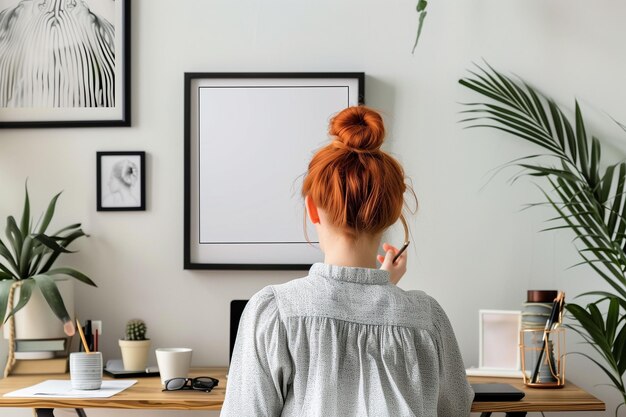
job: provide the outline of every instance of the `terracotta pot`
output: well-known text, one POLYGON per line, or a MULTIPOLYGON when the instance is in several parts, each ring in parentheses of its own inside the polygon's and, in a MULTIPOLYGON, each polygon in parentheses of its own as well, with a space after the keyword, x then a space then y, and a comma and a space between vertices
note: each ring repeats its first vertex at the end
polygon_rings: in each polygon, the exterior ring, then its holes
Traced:
POLYGON ((124 367, 124 370, 129 371, 145 371, 147 366, 148 356, 150 350, 151 340, 127 340, 119 339, 119 345, 121 350, 124 367))
MULTIPOLYGON (((51 309, 40 290, 38 286, 34 285, 31 297, 27 304, 15 315, 16 339, 58 339, 67 337, 63 329, 63 324, 56 316, 51 309)), ((73 280, 69 279, 56 280, 56 282, 70 317, 74 317, 74 293, 73 280)), ((19 303, 20 288, 18 287, 15 292, 14 299, 14 307, 19 303)), ((4 338, 9 340, 9 327, 7 322, 4 326, 4 338)))

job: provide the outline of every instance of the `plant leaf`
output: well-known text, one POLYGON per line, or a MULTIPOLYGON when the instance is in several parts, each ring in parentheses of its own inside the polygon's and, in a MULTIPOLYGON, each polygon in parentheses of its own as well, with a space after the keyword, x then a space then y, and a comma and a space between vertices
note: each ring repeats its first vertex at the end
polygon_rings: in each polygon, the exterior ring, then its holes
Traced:
POLYGON ((599 197, 601 192, 595 186, 600 184, 600 180, 599 167, 601 156, 601 151, 600 144, 597 138, 592 137, 592 141, 589 171, 590 179, 589 185, 597 190, 596 196, 599 197))
POLYGON ((94 287, 98 286, 88 277, 84 274, 74 269, 70 268, 56 268, 52 270, 50 270, 45 274, 50 276, 59 275, 67 275, 72 277, 84 283, 94 287))
POLYGON ((585 175, 588 180, 590 176, 588 161, 588 147, 586 131, 583 120, 582 115, 578 102, 576 100, 575 105, 575 112, 576 134, 576 141, 578 148, 580 167, 584 175, 585 175))
POLYGON ((592 291, 590 292, 586 292, 578 295, 576 298, 593 295, 600 296, 604 298, 613 299, 619 302, 619 303, 626 311, 626 299, 617 297, 614 296, 616 295, 605 291, 592 291))
POLYGON ((614 343, 613 348, 613 355, 619 358, 623 351, 626 346, 626 326, 622 326, 622 327, 617 336, 614 343))
POLYGON ((425 18, 427 14, 427 11, 425 10, 426 6, 426 1, 422 0, 418 3, 417 9, 419 13, 419 17, 418 26, 416 37, 412 50, 413 55, 418 44, 419 39, 421 35, 422 30, 425 18), (421 9, 420 11, 420 7, 421 5, 421 9))
POLYGON ((607 340, 612 343, 613 343, 617 329, 617 325, 619 317, 619 303, 618 298, 614 296, 610 298, 609 306, 607 314, 606 322, 606 326, 607 340))
POLYGON ((15 256, 16 261, 20 259, 21 254, 21 250, 23 242, 23 237, 21 233, 13 216, 8 216, 7 219, 6 231, 6 235, 13 249, 15 256))
POLYGON ((22 309, 28 302, 30 300, 35 283, 31 278, 24 280, 23 279, 20 288, 20 293, 19 300, 16 306, 10 312, 6 317, 5 322, 12 316, 22 309))
POLYGON ((75 252, 71 251, 60 245, 52 238, 43 234, 36 234, 38 235, 34 235, 34 240, 35 239, 54 251, 65 253, 73 253, 75 252))
POLYGON ((38 234, 44 234, 51 221, 54 214, 56 203, 58 199, 62 192, 60 192, 54 196, 50 202, 47 209, 45 213, 38 231, 38 234))
POLYGON ((81 223, 75 223, 77 224, 72 224, 65 227, 64 227, 53 234, 52 236, 60 236, 62 232, 63 233, 70 230, 79 228, 81 227, 81 223))
POLYGON ((545 130, 545 131, 550 136, 551 130, 550 123, 546 112, 544 106, 535 90, 528 84, 524 83, 525 86, 528 93, 531 97, 537 113, 545 130))
POLYGON ((4 318, 6 314, 10 289, 15 281, 13 280, 4 280, 0 282, 0 328, 4 322, 4 318))
POLYGON ((56 316, 64 323, 70 320, 70 318, 56 283, 52 278, 44 274, 34 275, 33 278, 43 295, 48 304, 56 316))
POLYGON ((595 320, 592 313, 589 313, 579 306, 574 304, 568 303, 566 306, 567 310, 572 314, 602 351, 607 352, 610 357, 611 353, 611 349, 605 338, 603 326, 603 321, 601 327, 595 320))
MULTIPOLYGON (((17 278, 19 275, 19 270, 17 264, 17 260, 13 256, 13 255, 0 238, 0 254, 8 263, 10 267, 14 269, 13 275, 17 278)), ((7 269, 4 265, 0 264, 0 269, 7 273, 11 273, 13 272, 7 269)))
POLYGON ((23 246, 19 264, 20 270, 20 278, 26 278, 28 275, 30 267, 31 254, 33 245, 33 240, 31 236, 26 236, 23 246))
MULTIPOLYGON (((60 254, 60 251, 55 251, 51 253, 43 267, 37 272, 44 273, 50 269, 60 254)), ((88 236, 81 230, 83 229, 79 229, 64 238, 63 247, 67 247, 75 240, 83 236, 88 236)))
POLYGON ((605 201, 608 200, 608 195, 609 191, 613 186, 613 173, 615 168, 619 167, 618 176, 617 174, 616 196, 614 199, 612 207, 610 211, 607 224, 607 228, 614 237, 617 232, 617 228, 616 226, 621 210, 623 198, 620 196, 623 195, 626 176, 626 163, 621 163, 617 166, 608 167, 603 178, 603 192, 606 192, 607 198, 605 201))
POLYGON ((26 180, 25 187, 25 199, 23 211, 22 215, 20 228, 22 236, 27 236, 30 232, 30 206, 28 190, 27 186, 28 182, 26 180))

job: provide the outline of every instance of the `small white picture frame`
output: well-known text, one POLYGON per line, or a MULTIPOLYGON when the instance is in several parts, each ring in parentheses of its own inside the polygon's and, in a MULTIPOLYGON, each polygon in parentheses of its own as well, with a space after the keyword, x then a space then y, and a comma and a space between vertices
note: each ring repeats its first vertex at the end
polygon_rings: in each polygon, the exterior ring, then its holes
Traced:
POLYGON ((521 371, 520 348, 521 311, 507 310, 485 310, 481 309, 479 312, 479 369, 503 371, 521 371))

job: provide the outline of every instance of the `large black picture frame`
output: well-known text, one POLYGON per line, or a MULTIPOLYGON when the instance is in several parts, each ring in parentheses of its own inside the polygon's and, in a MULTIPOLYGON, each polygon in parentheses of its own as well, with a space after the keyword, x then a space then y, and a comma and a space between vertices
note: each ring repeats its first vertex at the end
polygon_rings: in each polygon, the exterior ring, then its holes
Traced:
MULTIPOLYGON (((286 100, 282 95, 289 94, 289 111, 295 111, 286 120, 300 120, 302 116, 297 106, 317 108, 317 102, 308 102, 309 95, 332 110, 314 119, 315 140, 310 143, 299 143, 301 129, 294 129, 293 142, 289 144, 289 156, 300 153, 296 172, 282 180, 291 182, 292 178, 301 177, 315 149, 328 143, 327 127, 331 116, 346 107, 364 103, 365 76, 362 72, 300 73, 184 73, 184 269, 198 270, 207 269, 232 270, 305 270, 322 258, 319 250, 314 254, 308 250, 313 246, 302 236, 295 240, 284 239, 232 238, 205 238, 213 231, 207 226, 211 221, 241 237, 258 223, 266 222, 275 213, 257 212, 252 222, 242 205, 222 208, 240 193, 254 192, 257 188, 236 181, 241 172, 249 171, 245 154, 272 153, 273 137, 237 136, 248 125, 273 124, 260 116, 253 121, 257 110, 266 116, 285 111, 286 100), (210 195, 212 182, 199 183, 209 177, 216 164, 222 164, 235 175, 224 172, 214 176, 216 181, 224 181, 234 194, 212 200, 203 195, 210 195), (232 123, 225 131, 213 126, 224 120, 232 123), (237 147, 238 140, 261 149, 249 150, 247 145, 237 147), (259 101, 263 103, 249 112, 245 108, 259 101), (216 205, 222 207, 221 211, 211 212, 216 205), (228 113, 231 103, 233 114, 228 113), (216 133, 223 132, 225 136, 216 133)), ((302 234, 302 216, 288 232, 302 234)), ((249 178, 264 177, 257 166, 255 172, 246 172, 249 178)), ((269 170, 281 167, 281 162, 263 165, 269 170)), ((266 202, 258 200, 261 205, 266 202)))
MULTIPOLYGON (((113 22, 109 22, 114 27, 115 35, 112 39, 103 34, 99 46, 94 46, 94 50, 102 50, 102 39, 108 39, 115 45, 114 64, 108 66, 109 71, 106 75, 91 68, 84 68, 85 75, 81 85, 92 85, 84 88, 87 92, 76 93, 76 87, 69 93, 66 86, 71 82, 57 83, 64 92, 57 95, 61 97, 73 97, 72 100, 81 100, 78 105, 60 103, 58 99, 53 97, 48 104, 42 105, 14 104, 2 101, 2 91, 0 91, 0 128, 62 128, 85 127, 122 127, 131 126, 131 0, 85 0, 85 2, 65 2, 61 10, 55 12, 75 16, 86 14, 73 13, 64 7, 87 7, 92 3, 89 16, 90 21, 84 20, 85 28, 92 28, 96 26, 99 17, 94 2, 103 2, 114 3, 113 22), (106 102, 101 99, 96 103, 89 104, 86 97, 93 97, 96 92, 103 97, 102 91, 108 91, 114 98, 106 102), (94 83, 95 73, 102 80, 94 83), (113 78, 109 72, 113 70, 113 78)), ((84 50, 59 46, 59 55, 75 54, 84 56, 84 50)), ((78 80, 76 67, 72 66, 67 79, 78 80)), ((66 18, 59 18, 58 28, 72 19, 66 18)), ((95 33, 106 33, 102 28, 108 24, 102 23, 99 29, 93 29, 95 33)), ((6 88, 5 95, 18 95, 11 88, 6 88)), ((67 56, 68 68, 77 60, 67 56)), ((15 74, 8 75, 0 73, 0 81, 3 77, 14 78, 15 74)), ((66 33, 84 33, 88 29, 80 31, 73 30, 66 33)), ((76 19, 72 24, 81 23, 82 19, 76 19)), ((93 62, 93 59, 84 59, 83 62, 93 62)), ((11 59, 9 54, 5 54, 7 60, 11 59)), ((97 66, 101 68, 105 66, 101 63, 97 66)), ((19 74, 24 74, 26 70, 21 70, 19 74)))

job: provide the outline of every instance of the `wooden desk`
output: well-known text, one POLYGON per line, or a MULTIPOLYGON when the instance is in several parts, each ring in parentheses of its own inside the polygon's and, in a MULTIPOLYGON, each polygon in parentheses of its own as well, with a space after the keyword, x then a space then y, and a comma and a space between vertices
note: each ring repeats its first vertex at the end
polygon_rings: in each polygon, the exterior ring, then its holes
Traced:
MULTIPOLYGON (((97 399, 10 398, 2 397, 5 393, 36 384, 48 379, 68 379, 68 375, 22 376, 13 376, 0 380, 0 407, 36 408, 39 416, 52 416, 53 408, 99 408, 122 409, 196 410, 219 410, 224 402, 226 383, 225 368, 200 368, 193 369, 190 376, 211 376, 220 380, 219 386, 210 393, 195 391, 162 392, 159 377, 138 378, 138 383, 111 398, 97 399)), ((521 380, 512 378, 469 377, 470 383, 488 383, 493 382, 508 383, 525 392, 526 396, 521 401, 509 402, 481 402, 472 404, 472 412, 481 412, 485 416, 489 416, 491 412, 503 412, 510 416, 522 416, 531 411, 605 411, 605 404, 580 388, 568 382, 564 388, 546 390, 525 388, 521 380)))
MULTIPOLYGON (((68 374, 51 375, 13 376, 0 380, 0 407, 36 408, 38 416, 53 416, 52 409, 57 408, 77 408, 144 409, 167 410, 220 410, 225 397, 226 373, 226 368, 198 368, 191 371, 190 377, 201 376, 209 376, 219 379, 219 385, 209 393, 198 391, 188 390, 168 392, 162 392, 161 382, 159 377, 136 378, 138 382, 133 386, 110 398, 91 399, 27 398, 11 398, 3 397, 4 394, 21 388, 28 387, 49 379, 70 379, 68 374)), ((111 379, 105 375, 105 379, 111 379)))
POLYGON ((472 406, 472 412, 482 412, 481 416, 487 417, 493 412, 505 413, 510 417, 525 416, 527 412, 590 411, 605 411, 605 403, 568 381, 564 387, 559 389, 546 389, 528 388, 524 386, 523 381, 519 378, 470 377, 468 377, 470 383, 502 383, 509 384, 520 390, 525 392, 525 396, 521 401, 503 402, 474 402, 472 406))

